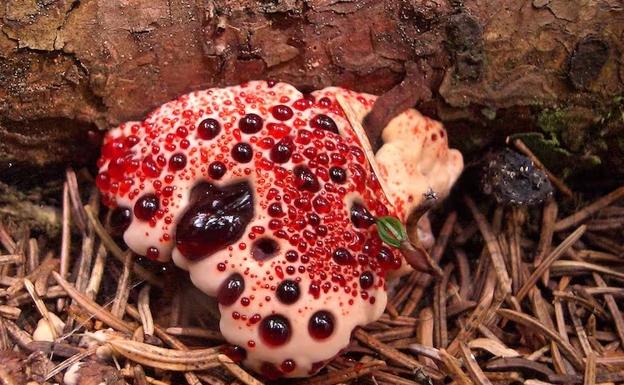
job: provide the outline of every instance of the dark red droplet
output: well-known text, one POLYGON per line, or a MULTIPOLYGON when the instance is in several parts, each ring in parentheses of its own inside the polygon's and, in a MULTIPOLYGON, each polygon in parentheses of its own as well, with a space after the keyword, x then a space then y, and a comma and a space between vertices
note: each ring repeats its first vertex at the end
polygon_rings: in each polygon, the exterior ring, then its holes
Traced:
POLYGON ((148 221, 153 218, 156 213, 160 207, 159 199, 156 195, 152 194, 146 194, 138 199, 134 207, 134 213, 137 218, 144 221, 148 221))
POLYGON ((292 138, 286 137, 282 139, 271 148, 270 154, 270 158, 273 162, 282 164, 287 162, 290 158, 295 148, 292 138))
POLYGON ((295 176, 295 185, 298 189, 303 190, 309 191, 314 193, 320 190, 320 185, 318 179, 314 173, 308 168, 304 166, 299 165, 294 168, 293 172, 295 176))
POLYGON ((325 130, 332 132, 336 134, 340 134, 339 133, 337 126, 334 120, 328 116, 323 114, 319 114, 314 117, 310 120, 310 126, 313 128, 325 130))
POLYGON ((118 157, 120 158, 115 158, 110 161, 108 165, 108 169, 107 170, 109 175, 114 178, 119 179, 123 178, 125 171, 125 166, 126 160, 122 157, 118 157))
POLYGON ((281 370, 285 373, 289 373, 293 371, 296 367, 296 363, 294 360, 290 359, 285 359, 280 366, 281 370))
POLYGON ((330 177, 332 181, 338 184, 342 184, 346 182, 346 172, 343 168, 335 166, 329 169, 329 171, 330 177))
POLYGON ((331 206, 330 202, 324 197, 320 195, 318 196, 317 196, 312 200, 312 204, 316 212, 320 213, 321 214, 326 214, 330 212, 331 206))
POLYGON ((274 239, 264 237, 257 240, 253 243, 251 252, 254 259, 261 261, 264 261, 271 258, 275 256, 279 250, 279 247, 277 243, 274 239))
POLYGON ((316 339, 325 339, 329 337, 333 333, 334 327, 334 318, 332 314, 327 311, 319 311, 314 313, 310 319, 308 326, 308 330, 311 336, 316 339))
POLYGON ((158 165, 154 160, 151 155, 149 155, 143 159, 142 163, 141 168, 145 175, 149 177, 155 178, 159 176, 161 172, 161 168, 158 165))
POLYGON ((374 278, 373 274, 369 271, 365 271, 360 275, 359 280, 361 288, 366 290, 373 286, 374 282, 374 278))
POLYGON ((282 377, 283 373, 273 364, 268 362, 265 362, 261 364, 260 369, 261 374, 267 379, 270 380, 275 380, 281 377, 282 377))
POLYGON ((221 178, 226 173, 227 169, 224 163, 223 163, 219 161, 215 161, 209 164, 208 170, 209 176, 213 179, 217 180, 221 178))
POLYGON ((377 261, 383 269, 388 269, 392 268, 394 260, 394 256, 389 248, 385 247, 381 247, 376 257, 377 261))
POLYGON ((262 129, 263 125, 263 119, 256 114, 252 113, 247 114, 240 119, 238 124, 239 128, 243 133, 248 134, 253 134, 258 132, 262 129))
POLYGON ((281 204, 279 202, 275 202, 271 204, 270 204, 267 210, 268 214, 273 217, 282 217, 284 214, 281 204))
POLYGON ((146 251, 146 257, 151 260, 157 260, 159 257, 159 252, 158 248, 151 246, 153 247, 148 247, 146 251))
POLYGON ((247 163, 251 161, 253 157, 253 150, 251 146, 247 143, 242 142, 236 144, 233 148, 231 154, 234 160, 240 163, 247 163))
POLYGON ((271 346, 279 346, 285 344, 289 339, 291 335, 291 327, 289 321, 283 316, 275 314, 263 319, 260 325, 259 330, 260 336, 265 343, 271 346))
POLYGON ((290 250, 286 252, 285 257, 287 261, 293 263, 297 261, 298 259, 298 254, 297 252, 293 250, 290 250))
POLYGON ((285 304, 292 304, 296 302, 300 296, 300 290, 299 285, 297 282, 290 280, 283 280, 279 285, 276 290, 276 295, 279 301, 285 304))
POLYGON ((198 136, 202 139, 206 140, 210 140, 216 137, 219 133, 221 129, 220 123, 216 119, 208 118, 201 121, 198 126, 197 129, 198 136))
POLYGON ((114 235, 121 235, 129 226, 132 220, 132 212, 129 208, 120 206, 116 208, 112 211, 110 219, 110 223, 111 229, 114 235))
POLYGON ((352 255, 347 249, 340 247, 334 251, 334 252, 332 256, 334 261, 338 264, 341 265, 347 265, 352 264, 355 260, 352 255))
POLYGON ((271 112, 274 118, 278 120, 283 121, 289 120, 293 116, 293 112, 291 108, 287 106, 283 105, 275 105, 271 110, 271 112))
POLYGON ((175 153, 177 154, 172 155, 169 161, 169 169, 173 171, 178 171, 184 169, 187 163, 187 160, 185 155, 180 153, 175 153))
POLYGON ((218 303, 223 306, 229 306, 235 303, 243 292, 245 288, 245 283, 244 279, 241 275, 237 273, 232 273, 222 284, 219 289, 217 296, 218 303))
POLYGON ((218 187, 212 184, 205 182, 195 186, 191 192, 191 203, 178 222, 176 233, 176 245, 181 253, 188 259, 195 260, 206 257, 223 248, 234 243, 242 236, 247 225, 253 217, 254 207, 252 190, 248 183, 242 182, 218 187))
POLYGON ((223 345, 220 349, 221 353, 225 354, 227 356, 233 361, 238 363, 242 361, 246 358, 247 354, 245 349, 237 345, 223 345))
POLYGON ((97 175, 96 180, 96 185, 101 191, 105 191, 109 189, 110 187, 110 177, 108 173, 106 172, 102 172, 97 175))
POLYGON ((351 207, 351 213, 350 217, 352 222, 356 228, 367 228, 371 226, 371 225, 375 223, 375 219, 371 213, 367 210, 365 206, 355 201, 351 207))

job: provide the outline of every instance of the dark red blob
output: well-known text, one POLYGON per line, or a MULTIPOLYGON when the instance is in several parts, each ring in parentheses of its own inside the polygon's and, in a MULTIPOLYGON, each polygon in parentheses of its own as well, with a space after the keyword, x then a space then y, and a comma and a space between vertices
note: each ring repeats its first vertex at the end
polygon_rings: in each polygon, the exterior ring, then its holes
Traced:
POLYGON ((293 117, 293 112, 291 108, 287 106, 283 105, 275 105, 271 110, 271 112, 274 118, 278 120, 284 121, 288 120, 293 117))
POLYGON ((368 289, 373 286, 374 282, 374 278, 373 274, 369 271, 365 271, 360 275, 359 280, 361 288, 365 290, 368 289))
POLYGON ((375 219, 371 213, 366 209, 366 207, 359 203, 355 202, 351 207, 351 213, 350 218, 355 227, 360 228, 367 228, 371 226, 371 225, 375 223, 375 219))
POLYGON ((240 163, 247 163, 251 161, 253 157, 253 150, 251 146, 247 143, 242 142, 236 144, 233 148, 231 154, 234 160, 240 163))
POLYGON ((237 345, 223 345, 220 349, 221 353, 225 354, 228 357, 233 361, 238 363, 242 361, 247 357, 247 353, 245 349, 237 345))
POLYGON ((234 243, 241 238, 247 225, 253 217, 254 210, 252 189, 247 182, 240 182, 234 184, 218 187, 208 183, 201 183, 194 187, 191 193, 191 203, 178 223, 176 233, 176 245, 181 253, 187 258, 195 260, 208 256, 219 250, 234 243))
POLYGON ((286 252, 285 257, 287 261, 293 263, 297 261, 298 259, 298 254, 297 252, 293 250, 290 250, 286 252))
POLYGON ((155 178, 159 176, 161 172, 161 168, 158 165, 154 160, 151 155, 149 155, 143 159, 142 163, 141 168, 145 175, 152 178, 155 178))
POLYGON ((314 193, 320 191, 320 185, 317 176, 308 168, 304 166, 299 165, 294 168, 293 172, 295 176, 295 185, 298 189, 303 190, 309 191, 314 193))
POLYGON ((337 126, 333 119, 324 114, 320 114, 313 117, 310 121, 310 126, 317 129, 327 130, 336 134, 340 134, 339 133, 337 126))
POLYGON ((293 371, 296 367, 296 363, 294 360, 290 359, 285 359, 280 366, 281 370, 285 373, 289 373, 293 371))
POLYGON ((197 132, 199 137, 204 140, 210 140, 215 138, 219 133, 221 129, 220 123, 216 120, 211 118, 207 118, 200 122, 197 128, 197 132))
POLYGON ((238 125, 241 132, 248 134, 253 134, 258 132, 262 129, 263 125, 263 119, 256 114, 251 113, 242 117, 239 121, 238 125))
POLYGON ((132 212, 129 208, 125 207, 117 207, 112 211, 110 219, 110 226, 112 231, 114 235, 121 235, 129 226, 132 220, 132 212))
POLYGON ((333 333, 334 327, 334 318, 332 314, 327 311, 319 311, 314 313, 310 319, 308 326, 308 330, 311 336, 316 339, 325 339, 329 337, 333 333))
POLYGON ((300 295, 300 290, 299 285, 297 282, 290 280, 283 280, 279 285, 276 291, 276 295, 279 301, 285 304, 293 304, 299 299, 300 295))
POLYGON ((291 335, 291 327, 289 321, 284 316, 278 315, 273 315, 266 318, 264 318, 260 325, 259 330, 260 336, 265 343, 271 346, 279 346, 285 344, 289 339, 291 335))
POLYGON ((211 163, 210 164, 208 168, 208 173, 211 178, 217 180, 221 178, 226 173, 227 169, 224 163, 223 163, 219 161, 215 161, 211 163))
POLYGON ((270 238, 262 238, 255 241, 252 246, 252 251, 251 251, 253 258, 260 261, 264 261, 271 258, 275 256, 279 250, 279 246, 275 240, 270 238))
POLYGON ((169 161, 169 169, 173 171, 178 171, 184 169, 187 163, 187 159, 185 155, 180 153, 179 153, 172 155, 169 161))
POLYGON ((110 187, 110 177, 108 173, 107 172, 103 172, 98 174, 95 181, 98 188, 103 191, 107 191, 110 187))
POLYGON ((347 249, 340 247, 334 251, 334 252, 332 256, 333 260, 338 264, 341 265, 347 265, 352 264, 356 261, 355 260, 353 256, 347 249))
POLYGON ((243 277, 239 273, 234 273, 228 277, 226 281, 223 282, 219 289, 217 296, 217 300, 220 305, 225 306, 229 306, 235 303, 243 292, 245 288, 245 282, 243 277))
POLYGON ((273 162, 281 164, 287 162, 290 158, 292 154, 295 149, 295 145, 290 137, 286 137, 282 139, 271 148, 270 154, 270 158, 273 162))
POLYGON ((377 254, 376 258, 381 267, 385 269, 389 269, 392 268, 394 260, 394 256, 389 248, 385 247, 381 247, 378 254, 377 254))
POLYGON ((312 203, 314 208, 316 212, 323 214, 326 214, 330 212, 331 206, 330 202, 324 197, 322 196, 318 196, 313 199, 312 203))
POLYGON ((146 251, 146 257, 151 260, 157 260, 159 256, 159 252, 158 248, 154 247, 148 247, 146 251))
POLYGON ((306 216, 309 224, 313 226, 318 226, 321 222, 321 218, 315 213, 308 213, 306 216))
POLYGON ((159 199, 156 195, 152 194, 146 194, 138 199, 134 207, 134 213, 137 218, 144 221, 148 221, 153 218, 156 213, 160 207, 159 199))
POLYGON ((124 175, 125 171, 125 159, 121 157, 113 159, 109 162, 109 163, 107 171, 110 176, 117 179, 121 179, 124 175))
POLYGON ((332 181, 338 184, 342 184, 346 182, 346 176, 347 178, 346 172, 344 169, 336 166, 329 168, 329 171, 330 177, 332 181))
POLYGON ((265 362, 261 364, 260 371, 262 375, 262 376, 269 380, 275 380, 281 377, 282 377, 283 373, 273 364, 271 363, 265 362))
POLYGON ((273 217, 282 217, 284 214, 281 204, 277 202, 273 202, 275 203, 270 204, 267 210, 268 214, 273 217))

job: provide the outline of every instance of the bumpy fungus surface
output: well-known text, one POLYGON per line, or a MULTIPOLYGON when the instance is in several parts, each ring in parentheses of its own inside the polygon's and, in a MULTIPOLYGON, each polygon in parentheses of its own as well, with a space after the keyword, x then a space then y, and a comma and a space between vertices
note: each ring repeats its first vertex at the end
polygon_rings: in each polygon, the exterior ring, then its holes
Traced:
POLYGON ((371 108, 376 96, 331 87, 305 95, 288 84, 257 81, 238 86, 190 93, 159 107, 142 122, 128 122, 110 131, 105 139, 96 182, 108 205, 115 208, 115 223, 131 250, 163 262, 172 257, 175 264, 188 271, 195 286, 218 299, 221 314, 220 329, 232 345, 232 356, 269 378, 306 376, 314 373, 348 344, 353 328, 376 320, 385 309, 387 276, 407 269, 398 251, 384 246, 376 233, 374 216, 392 215, 404 220, 422 202, 424 193, 431 189, 444 196, 463 168, 461 154, 448 148, 443 126, 411 109, 396 117, 383 132, 384 145, 376 155, 382 176, 391 190, 386 198, 359 142, 335 96, 339 94, 352 106, 360 122, 371 108))

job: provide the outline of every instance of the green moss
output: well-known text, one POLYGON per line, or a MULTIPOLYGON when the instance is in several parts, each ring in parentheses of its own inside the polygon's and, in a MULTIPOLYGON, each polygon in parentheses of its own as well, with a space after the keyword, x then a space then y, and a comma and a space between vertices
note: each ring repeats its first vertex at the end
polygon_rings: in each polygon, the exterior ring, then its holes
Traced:
POLYGON ((547 133, 551 134, 552 140, 556 140, 557 135, 566 128, 567 124, 565 111, 556 109, 552 110, 550 109, 546 109, 542 110, 538 116, 537 124, 540 129, 547 133))

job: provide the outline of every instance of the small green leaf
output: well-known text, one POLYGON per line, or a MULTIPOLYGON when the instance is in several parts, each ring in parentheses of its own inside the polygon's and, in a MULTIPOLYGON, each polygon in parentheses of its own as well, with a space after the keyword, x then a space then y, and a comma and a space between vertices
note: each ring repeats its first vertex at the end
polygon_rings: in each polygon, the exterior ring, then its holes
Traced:
POLYGON ((383 217, 378 217, 376 220, 377 230, 379 235, 383 242, 398 249, 403 241, 407 240, 407 233, 405 228, 398 218, 390 216, 383 217))

